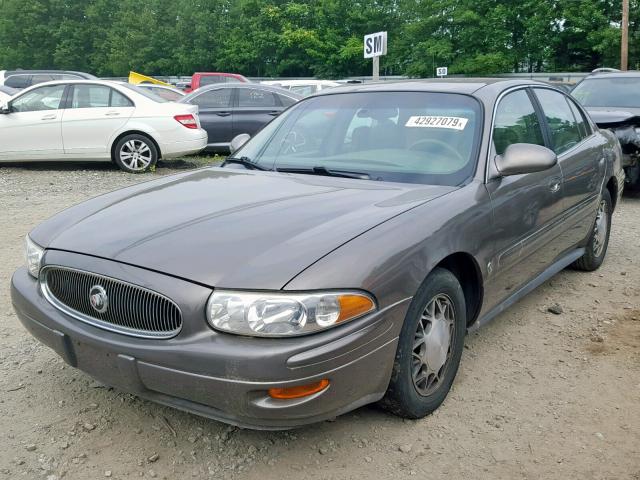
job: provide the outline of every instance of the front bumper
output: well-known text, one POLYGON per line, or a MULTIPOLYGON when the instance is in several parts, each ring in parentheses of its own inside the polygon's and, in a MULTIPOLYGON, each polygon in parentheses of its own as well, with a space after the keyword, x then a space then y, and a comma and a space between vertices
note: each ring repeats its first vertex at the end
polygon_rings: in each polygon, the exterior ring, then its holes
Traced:
POLYGON ((167 340, 139 339, 106 331, 78 321, 56 309, 42 296, 34 280, 23 267, 13 274, 11 290, 12 300, 19 319, 30 333, 59 354, 67 363, 84 371, 101 382, 159 403, 238 426, 261 429, 285 429, 325 420, 380 399, 387 388, 397 344, 397 338, 408 304, 408 300, 338 328, 317 334, 291 339, 248 338, 216 332, 206 326, 202 302, 212 290, 160 274, 108 261, 60 252, 47 252, 46 259, 58 261, 64 258, 67 266, 78 267, 68 263, 92 263, 90 270, 126 280, 136 279, 138 284, 152 283, 162 294, 175 287, 174 293, 181 292, 189 285, 189 292, 172 298, 179 302, 185 315, 183 329, 176 337, 167 340), (292 400, 275 400, 266 395, 269 388, 307 384, 325 378, 331 382, 327 389, 308 397, 292 400), (197 307, 185 305, 185 301, 197 302, 197 307))

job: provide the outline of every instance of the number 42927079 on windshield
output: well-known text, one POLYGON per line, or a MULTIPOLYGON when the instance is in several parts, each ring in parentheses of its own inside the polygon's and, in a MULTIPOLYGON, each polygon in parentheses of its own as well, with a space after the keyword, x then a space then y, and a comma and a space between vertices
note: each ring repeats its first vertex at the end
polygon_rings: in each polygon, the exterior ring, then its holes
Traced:
POLYGON ((438 128, 443 128, 459 130, 464 130, 468 122, 468 118, 443 116, 411 116, 407 121, 405 125, 407 127, 438 128))

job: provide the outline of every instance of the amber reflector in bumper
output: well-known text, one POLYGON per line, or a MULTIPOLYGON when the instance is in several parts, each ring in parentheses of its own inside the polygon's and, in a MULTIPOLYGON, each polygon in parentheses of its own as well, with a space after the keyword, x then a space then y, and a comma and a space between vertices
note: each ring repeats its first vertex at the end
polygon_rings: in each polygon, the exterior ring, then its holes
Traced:
POLYGON ((328 379, 323 379, 319 381, 305 385, 282 388, 273 388, 268 391, 270 397, 277 399, 292 399, 299 398, 311 395, 326 389, 330 383, 328 379))

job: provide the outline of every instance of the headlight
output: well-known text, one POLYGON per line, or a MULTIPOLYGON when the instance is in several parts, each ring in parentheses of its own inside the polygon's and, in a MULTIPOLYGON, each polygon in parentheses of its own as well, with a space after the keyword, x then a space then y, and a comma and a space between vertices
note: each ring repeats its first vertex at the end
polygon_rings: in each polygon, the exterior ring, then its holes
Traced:
POLYGON ((206 309, 207 320, 213 328, 232 333, 255 336, 293 336, 306 334, 329 328, 353 319, 375 310, 376 306, 372 297, 367 294, 358 292, 314 292, 310 293, 250 292, 215 290, 209 298, 206 309))
POLYGON ((41 266, 41 262, 44 251, 44 249, 32 241, 28 235, 25 238, 25 260, 27 268, 29 272, 33 277, 38 278, 39 273, 41 266))

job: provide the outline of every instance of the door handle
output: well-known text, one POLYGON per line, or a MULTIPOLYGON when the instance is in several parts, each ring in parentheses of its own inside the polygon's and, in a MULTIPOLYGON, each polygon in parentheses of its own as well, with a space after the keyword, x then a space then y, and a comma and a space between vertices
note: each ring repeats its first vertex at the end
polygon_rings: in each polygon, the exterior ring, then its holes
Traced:
POLYGON ((41 120, 52 120, 57 118, 57 114, 50 114, 46 115, 45 114, 42 118, 41 116, 41 120))
POLYGON ((231 115, 231 112, 227 112, 226 111, 222 112, 216 112, 217 117, 218 116, 225 117, 231 115))
POLYGON ((556 181, 557 182, 552 182, 549 186, 551 192, 553 193, 557 193, 560 189, 560 183, 556 181))
POLYGON ((119 116, 120 114, 120 112, 119 112, 111 111, 113 112, 108 112, 104 115, 107 116, 119 116))
POLYGON ((271 111, 273 112, 269 112, 268 115, 272 116, 276 116, 280 114, 282 112, 278 111, 271 111))

